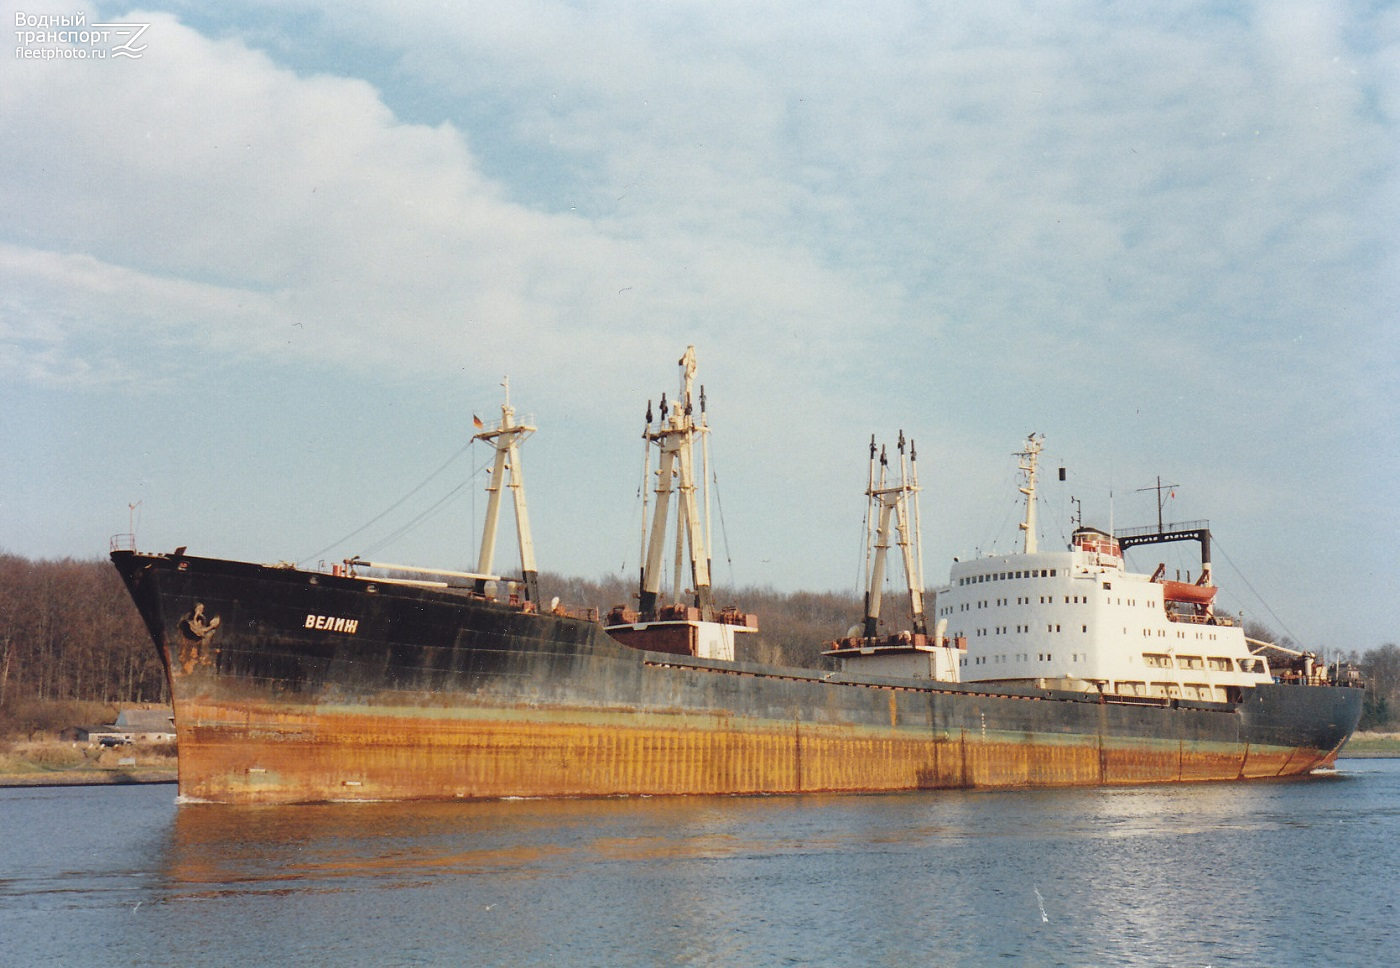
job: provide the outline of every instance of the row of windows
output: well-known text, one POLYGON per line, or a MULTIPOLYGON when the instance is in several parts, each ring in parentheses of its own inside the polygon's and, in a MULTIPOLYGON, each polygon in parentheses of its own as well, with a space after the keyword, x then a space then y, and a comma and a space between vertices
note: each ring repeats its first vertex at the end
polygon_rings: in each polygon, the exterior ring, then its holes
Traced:
MULTIPOLYGON (((1154 629, 1144 628, 1141 630, 1144 637, 1166 637, 1167 631, 1164 629, 1154 629)), ((1209 641, 1215 641, 1218 636, 1214 633, 1206 633, 1197 631, 1193 633, 1196 640, 1209 641)), ((1176 630, 1176 637, 1179 639, 1185 639, 1188 635, 1184 630, 1176 630)), ((1129 633, 1126 627, 1123 630, 1125 635, 1129 633)))
MULTIPOLYGON (((1006 606, 1011 605, 1011 598, 998 598, 991 600, 984 600, 972 603, 963 603, 958 606, 958 611, 1006 606)), ((1065 604, 1088 604, 1088 597, 1081 595, 1067 595, 1062 597, 1065 604)), ((1056 604, 1056 595, 1042 595, 1038 597, 1038 604, 1056 604)), ((1018 596, 1015 600, 1015 605, 1026 605, 1033 604, 1031 596, 1018 596)), ((1124 601, 1121 597, 1116 599, 1105 597, 1105 605, 1125 605, 1124 601)), ((940 614, 952 614, 953 610, 952 605, 940 610, 940 614)), ((1135 607, 1139 604, 1136 599, 1129 598, 1125 604, 1135 607)), ((1141 602, 1144 607, 1154 607, 1157 603, 1150 601, 1141 602)))
POLYGON ((1183 698, 1213 701, 1228 701, 1228 693, 1226 687, 1212 687, 1203 683, 1195 683, 1153 682, 1149 684, 1144 682, 1116 681, 1114 685, 1114 692, 1121 695, 1162 698, 1183 698))
MULTIPOLYGON (((1116 604, 1121 606, 1125 604, 1124 600, 1120 597, 1115 600, 1113 597, 1105 596, 1104 601, 1106 605, 1112 605, 1116 604)), ((1136 599, 1130 598, 1126 601, 1126 605, 1135 607, 1139 604, 1136 599)), ((1155 607, 1158 603, 1151 601, 1145 601, 1141 603, 1144 607, 1155 607)))
MULTIPOLYGON (((1143 663, 1150 668, 1177 668, 1193 670, 1233 671, 1236 667, 1236 660, 1226 657, 1179 655, 1156 653, 1142 653, 1143 663)), ((1248 672, 1263 671, 1262 660, 1256 658, 1238 659, 1239 669, 1248 672)))
POLYGON ((961 586, 993 581, 1010 580, 1030 578, 1057 577, 1057 569, 1030 569, 963 577, 958 581, 961 586))
MULTIPOLYGON (((972 657, 972 665, 986 665, 990 659, 993 664, 1003 664, 1011 661, 1024 663, 1031 661, 1028 653, 1019 653, 1011 655, 1006 654, 991 656, 972 657)), ((1042 662, 1053 662, 1053 653, 1037 653, 1035 661, 1042 662)), ((1077 663, 1087 660, 1087 653, 1073 653, 1070 662, 1077 663)), ((959 661, 962 666, 968 665, 968 658, 964 657, 959 661)))
MULTIPOLYGON (((1009 626, 998 626, 990 629, 984 628, 974 630, 973 637, 984 637, 990 635, 1012 634, 1009 626)), ((1062 624, 1048 623, 1046 629, 1047 633, 1058 633, 1062 631, 1062 624)), ((1015 634, 1031 633, 1031 625, 1018 625, 1015 628, 1015 634)), ((1081 626, 1081 633, 1087 633, 1087 623, 1081 626)), ((960 632, 955 636, 962 636, 960 632)))
MULTIPOLYGON (((959 611, 1007 606, 1011 604, 1011 598, 998 598, 993 600, 984 600, 973 603, 964 603, 958 606, 959 611)), ((1062 597, 1065 604, 1088 604, 1087 596, 1074 595, 1062 597)), ((1055 604, 1055 595, 1041 595, 1038 600, 1038 604, 1055 604)), ((1020 596, 1015 599, 1015 605, 1028 605, 1033 604, 1030 596, 1020 596)), ((940 610, 940 614, 951 614, 953 610, 951 606, 940 610)))

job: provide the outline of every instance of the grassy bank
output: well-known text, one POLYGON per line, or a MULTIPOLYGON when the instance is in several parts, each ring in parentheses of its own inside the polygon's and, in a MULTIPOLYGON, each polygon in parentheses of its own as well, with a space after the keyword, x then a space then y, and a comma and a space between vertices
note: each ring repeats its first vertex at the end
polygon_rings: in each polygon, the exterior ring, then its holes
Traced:
POLYGON ((1339 755, 1342 758, 1382 758, 1391 757, 1400 758, 1400 732, 1357 732, 1348 742, 1339 755))
POLYGON ((1341 758, 1392 757, 1400 758, 1400 732, 1356 732, 1340 753, 1341 758))
POLYGON ((0 742, 0 786, 73 785, 136 782, 170 782, 176 777, 176 758, 173 744, 132 745, 114 748, 93 747, 54 739, 0 742))

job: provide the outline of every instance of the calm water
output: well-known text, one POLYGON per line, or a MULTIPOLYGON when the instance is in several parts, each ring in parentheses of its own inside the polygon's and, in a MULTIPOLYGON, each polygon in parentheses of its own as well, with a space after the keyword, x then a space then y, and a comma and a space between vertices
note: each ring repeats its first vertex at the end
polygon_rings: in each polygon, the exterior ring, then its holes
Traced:
POLYGON ((0 963, 7 966, 492 965, 1173 965, 1390 965, 1400 947, 1400 760, 1344 761, 1337 775, 1293 782, 1027 793, 935 793, 884 796, 651 799, 239 808, 173 804, 174 786, 0 791, 0 963))

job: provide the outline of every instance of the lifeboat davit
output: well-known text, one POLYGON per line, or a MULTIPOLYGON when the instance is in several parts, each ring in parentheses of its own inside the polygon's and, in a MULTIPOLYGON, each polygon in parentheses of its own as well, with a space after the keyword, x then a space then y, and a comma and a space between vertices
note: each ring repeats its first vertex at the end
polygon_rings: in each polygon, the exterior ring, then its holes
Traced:
POLYGON ((1192 584, 1178 581, 1162 580, 1165 601, 1204 605, 1212 602, 1218 590, 1217 586, 1192 584))

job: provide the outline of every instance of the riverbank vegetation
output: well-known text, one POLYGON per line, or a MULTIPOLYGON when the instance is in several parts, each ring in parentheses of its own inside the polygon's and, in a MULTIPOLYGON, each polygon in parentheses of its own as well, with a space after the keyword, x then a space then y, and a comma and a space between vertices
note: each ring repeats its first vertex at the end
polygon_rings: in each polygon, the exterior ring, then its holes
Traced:
POLYGON ((134 744, 110 748, 51 739, 0 741, 0 776, 16 776, 130 769, 145 770, 174 770, 176 766, 176 747, 174 743, 156 743, 134 744))
POLYGON ((116 571, 105 560, 31 560, 0 553, 0 735, 27 734, 54 730, 70 725, 113 721, 94 718, 95 710, 64 709, 64 703, 124 704, 168 701, 163 671, 146 631, 116 571), (56 715, 72 716, 67 722, 54 723, 56 715))

